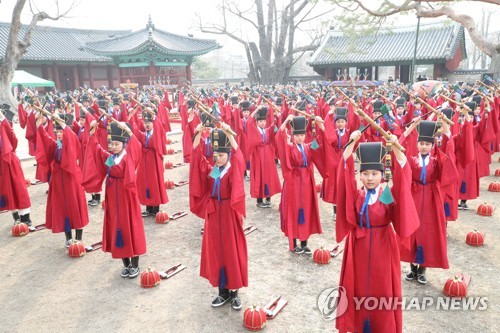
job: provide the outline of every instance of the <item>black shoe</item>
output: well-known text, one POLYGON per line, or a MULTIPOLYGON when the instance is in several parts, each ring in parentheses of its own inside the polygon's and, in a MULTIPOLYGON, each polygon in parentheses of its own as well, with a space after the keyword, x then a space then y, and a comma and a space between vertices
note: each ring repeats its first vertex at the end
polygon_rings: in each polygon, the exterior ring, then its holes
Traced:
POLYGON ((458 206, 458 210, 462 210, 462 203, 459 203, 458 206))
POLYGON ((462 210, 469 210, 469 208, 466 202, 462 203, 462 210))
POLYGON ((140 268, 138 267, 129 267, 129 273, 128 277, 130 278, 134 278, 138 276, 140 271, 140 268))
POLYGON ((267 200, 264 202, 267 208, 271 208, 271 202, 267 200))
POLYGON ((231 305, 231 306, 233 309, 238 311, 241 310, 242 306, 242 304, 238 296, 238 290, 234 291, 230 291, 231 305))
POLYGON ((296 254, 303 254, 304 252, 304 251, 301 247, 297 246, 292 250, 290 251, 296 254))
POLYGON ((405 280, 410 281, 412 281, 417 278, 417 272, 418 266, 416 265, 410 264, 411 270, 410 272, 405 275, 405 280))
POLYGON ((262 208, 267 208, 266 204, 262 202, 257 202, 256 205, 257 207, 262 208))
POLYGON ((143 211, 145 212, 142 212, 141 216, 142 214, 142 217, 147 217, 151 214, 147 211, 143 211))
POLYGON ((216 297, 214 299, 211 304, 213 308, 214 307, 219 307, 223 305, 228 301, 231 299, 230 294, 228 289, 225 289, 219 288, 219 295, 216 297))
POLYGON ((417 274, 417 281, 418 283, 423 285, 427 284, 427 280, 425 276, 426 267, 419 267, 417 274))
POLYGON ((304 254, 311 255, 312 253, 311 249, 306 246, 302 247, 302 249, 304 254))
POLYGON ((98 201, 94 199, 90 201, 89 205, 94 207, 99 205, 99 201, 98 201))

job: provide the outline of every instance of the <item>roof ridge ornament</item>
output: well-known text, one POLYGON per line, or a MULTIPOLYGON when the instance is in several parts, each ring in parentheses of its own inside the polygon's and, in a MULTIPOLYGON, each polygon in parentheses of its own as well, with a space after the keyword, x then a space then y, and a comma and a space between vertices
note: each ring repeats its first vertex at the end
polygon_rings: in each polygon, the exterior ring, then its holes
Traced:
POLYGON ((155 27, 152 21, 150 13, 149 15, 148 22, 146 28, 150 31, 154 30, 155 28, 155 27))

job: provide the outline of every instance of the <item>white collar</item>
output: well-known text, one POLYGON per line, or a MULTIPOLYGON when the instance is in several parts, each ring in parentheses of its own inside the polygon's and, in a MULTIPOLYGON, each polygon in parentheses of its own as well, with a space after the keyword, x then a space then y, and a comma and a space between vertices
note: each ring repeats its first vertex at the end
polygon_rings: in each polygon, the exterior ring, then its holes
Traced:
POLYGON ((231 164, 229 160, 228 161, 225 166, 223 171, 222 172, 221 171, 220 178, 224 178, 222 177, 227 173, 231 166, 231 164))
MULTIPOLYGON (((368 205, 371 205, 375 203, 378 199, 378 194, 381 187, 380 183, 374 190, 375 190, 375 192, 372 196, 371 194, 368 202, 368 205)), ((364 186, 365 197, 368 193, 368 192, 366 188, 364 186)))
MULTIPOLYGON (((419 152, 418 157, 418 162, 420 167, 422 167, 423 166, 422 161, 422 156, 419 152)), ((425 165, 426 167, 429 163, 430 159, 430 153, 425 157, 424 162, 425 160, 425 165)))
POLYGON ((339 136, 344 136, 346 131, 345 128, 343 130, 337 129, 337 132, 339 136))
POLYGON ((122 154, 121 154, 116 158, 114 159, 114 163, 117 164, 119 164, 123 158, 127 153, 127 152, 125 149, 122 154))
MULTIPOLYGON (((149 131, 149 135, 152 136, 154 131, 154 128, 153 128, 149 131)), ((146 137, 148 135, 148 131, 146 129, 145 133, 146 131, 146 137)))

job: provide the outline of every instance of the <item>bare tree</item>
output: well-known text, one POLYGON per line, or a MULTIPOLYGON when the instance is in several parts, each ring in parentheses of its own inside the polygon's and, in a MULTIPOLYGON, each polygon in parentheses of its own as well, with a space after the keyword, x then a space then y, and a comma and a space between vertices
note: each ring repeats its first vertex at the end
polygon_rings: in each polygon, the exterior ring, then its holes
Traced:
POLYGON ((321 33, 312 37, 309 45, 295 46, 295 33, 308 21, 316 20, 334 10, 332 9, 315 14, 315 8, 319 2, 306 0, 288 0, 282 9, 278 9, 277 0, 271 0, 267 1, 267 13, 262 0, 255 0, 250 8, 244 9, 241 1, 223 0, 219 7, 221 16, 220 23, 203 23, 200 15, 198 19, 198 27, 202 32, 216 34, 225 35, 240 43, 244 46, 249 67, 249 78, 251 82, 259 82, 264 84, 279 83, 287 83, 291 68, 296 60, 300 58, 305 52, 315 50, 321 37, 321 33), (228 21, 232 19, 236 19, 243 23, 253 31, 258 40, 256 42, 247 40, 241 36, 242 32, 232 30, 228 21))
POLYGON ((24 30, 24 36, 20 37, 21 27, 22 29, 21 18, 21 14, 26 4, 26 0, 17 0, 12 13, 12 19, 6 48, 5 53, 0 66, 0 103, 5 103, 10 104, 13 110, 17 110, 16 103, 11 91, 11 86, 14 74, 22 56, 26 53, 31 42, 32 33, 38 22, 48 19, 53 20, 57 20, 67 15, 70 10, 75 6, 74 1, 68 9, 61 13, 59 9, 59 4, 57 0, 55 2, 56 15, 50 15, 44 11, 39 11, 35 4, 29 1, 30 9, 33 15, 30 24, 24 30))
MULTIPOLYGON (((367 6, 375 1, 359 0, 330 0, 344 9, 348 12, 356 13, 358 16, 361 9, 375 20, 383 20, 390 16, 401 13, 415 12, 418 17, 427 18, 433 18, 445 16, 461 24, 469 33, 474 44, 483 52, 491 58, 491 62, 489 71, 496 77, 500 77, 500 43, 490 41, 480 33, 476 25, 474 18, 467 14, 459 13, 453 8, 453 4, 460 0, 429 0, 425 1, 413 0, 406 0, 401 4, 396 4, 388 0, 384 0, 375 10, 367 6)), ((478 0, 473 2, 479 2, 497 5, 500 5, 500 0, 478 0)))

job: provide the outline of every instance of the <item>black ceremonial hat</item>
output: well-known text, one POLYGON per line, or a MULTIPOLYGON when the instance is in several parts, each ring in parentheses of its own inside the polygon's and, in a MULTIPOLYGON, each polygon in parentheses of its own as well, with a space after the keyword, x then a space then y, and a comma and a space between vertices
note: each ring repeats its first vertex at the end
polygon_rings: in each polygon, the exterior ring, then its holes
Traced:
POLYGON ((218 153, 222 152, 226 153, 230 153, 231 145, 228 138, 224 132, 220 129, 213 129, 210 135, 210 137, 212 145, 212 149, 213 151, 218 153))
POLYGON ((282 97, 277 97, 276 100, 276 105, 278 106, 282 106, 283 102, 283 101, 282 97))
MULTIPOLYGON (((60 113, 58 115, 64 122, 67 126, 71 126, 74 118, 72 114, 60 113)), ((58 130, 62 129, 62 128, 58 122, 54 121, 54 125, 56 130, 58 130)))
MULTIPOLYGON (((108 138, 112 141, 129 142, 127 141, 131 138, 130 137, 127 131, 123 130, 119 127, 117 123, 113 122, 108 126, 108 138)), ((126 123, 127 126, 131 129, 131 128, 130 124, 126 123)))
POLYGON ((240 104, 242 105, 242 109, 243 111, 245 110, 249 110, 250 106, 250 102, 248 101, 244 101, 240 104))
POLYGON ((293 135, 300 134, 305 134, 306 132, 306 128, 308 123, 307 119, 303 116, 297 116, 292 119, 291 126, 293 130, 293 135))
POLYGON ((335 111, 335 121, 340 120, 338 119, 343 119, 347 121, 347 119, 348 109, 345 107, 337 107, 335 111))
POLYGON ((233 105, 237 105, 238 103, 238 96, 232 96, 230 97, 231 101, 232 106, 233 105))
POLYGON ((481 105, 482 101, 482 97, 478 95, 474 95, 472 98, 472 101, 475 102, 476 106, 477 107, 481 105))
POLYGON ((382 105, 383 107, 383 102, 380 100, 376 100, 373 104, 373 112, 380 112, 382 105))
POLYGON ((431 121, 421 121, 417 127, 417 131, 419 135, 418 137, 418 141, 423 141, 427 142, 434 143, 434 137, 436 134, 438 130, 437 122, 431 121))
POLYGON ((14 117, 14 113, 10 110, 10 105, 6 103, 5 103, 1 105, 0 109, 1 111, 9 122, 12 123, 13 117, 14 117))
POLYGON ((442 113, 449 119, 453 118, 454 112, 452 108, 444 108, 443 110, 442 108, 442 113))
POLYGON ((468 113, 472 115, 473 115, 473 113, 476 107, 476 103, 472 101, 471 101, 463 103, 471 110, 468 110, 468 113))
POLYGON ((384 147, 381 142, 368 142, 366 143, 360 143, 356 150, 356 154, 360 162, 360 171, 369 170, 376 170, 383 171, 384 167, 382 162, 385 156, 386 151, 384 147))
POLYGON ((263 107, 257 111, 256 120, 266 120, 267 118, 268 113, 268 109, 267 107, 263 107))
POLYGON ((203 111, 200 115, 200 118, 202 126, 207 127, 215 127, 214 122, 213 124, 213 119, 205 113, 203 111))
POLYGON ((404 98, 400 97, 395 100, 396 106, 397 107, 401 107, 405 108, 406 104, 406 100, 404 98))

